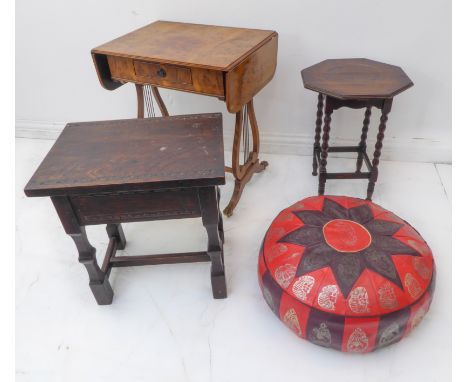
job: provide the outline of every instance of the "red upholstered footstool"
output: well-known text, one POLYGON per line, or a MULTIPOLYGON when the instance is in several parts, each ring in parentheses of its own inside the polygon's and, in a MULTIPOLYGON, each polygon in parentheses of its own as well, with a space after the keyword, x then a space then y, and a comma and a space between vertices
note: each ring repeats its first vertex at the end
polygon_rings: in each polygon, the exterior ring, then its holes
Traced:
POLYGON ((392 213, 369 201, 349 197, 327 196, 307 198, 282 211, 273 221, 265 236, 259 258, 259 281, 265 300, 277 316, 300 337, 305 338, 316 344, 348 352, 368 352, 396 342, 407 335, 421 320, 429 309, 435 284, 435 268, 431 250, 421 236, 409 224, 392 213))

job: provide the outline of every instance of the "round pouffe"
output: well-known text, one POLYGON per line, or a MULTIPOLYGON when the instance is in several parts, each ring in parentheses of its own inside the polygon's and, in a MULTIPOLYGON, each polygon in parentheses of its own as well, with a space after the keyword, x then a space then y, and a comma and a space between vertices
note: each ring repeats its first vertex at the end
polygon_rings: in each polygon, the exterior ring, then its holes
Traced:
POLYGON ((369 201, 341 196, 319 196, 307 198, 282 211, 273 221, 265 236, 259 256, 259 281, 265 300, 276 315, 299 336, 319 345, 347 352, 365 353, 395 343, 407 335, 422 319, 429 309, 435 284, 435 268, 431 250, 416 230, 396 215, 369 201))

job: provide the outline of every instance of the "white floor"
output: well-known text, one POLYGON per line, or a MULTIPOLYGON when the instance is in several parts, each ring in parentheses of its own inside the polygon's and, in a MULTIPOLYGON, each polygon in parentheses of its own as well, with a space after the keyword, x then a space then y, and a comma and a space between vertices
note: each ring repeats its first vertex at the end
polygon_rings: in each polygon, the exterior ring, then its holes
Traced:
MULTIPOLYGON (((374 200, 413 224, 426 239, 433 251, 438 269, 436 290, 432 307, 422 324, 407 338, 400 343, 367 355, 349 355, 319 347, 298 338, 275 317, 262 299, 256 276, 258 250, 267 227, 280 210, 303 197, 317 194, 317 178, 311 176, 311 157, 262 155, 271 164, 265 173, 255 176, 246 189, 233 217, 225 220, 225 251, 229 298, 215 301, 211 295, 208 263, 114 269, 110 278, 115 292, 113 305, 97 306, 89 289, 86 271, 78 262, 73 241, 64 233, 51 202, 46 198, 26 198, 21 190, 52 144, 46 140, 17 139, 16 162, 16 354, 17 382, 90 381, 198 381, 202 382, 215 381, 380 381, 450 381, 451 360, 451 166, 422 163, 382 162, 374 200)), ((124 224, 128 244, 125 253, 134 254, 204 250, 206 237, 199 218, 177 221, 124 224)), ((364 181, 328 181, 326 193, 364 197, 366 185, 364 181)), ((88 229, 90 238, 101 258, 108 242, 103 226, 88 229)), ((353 160, 331 158, 329 168, 353 168, 353 160)), ((226 205, 234 186, 230 176, 222 191, 222 206, 226 205)))

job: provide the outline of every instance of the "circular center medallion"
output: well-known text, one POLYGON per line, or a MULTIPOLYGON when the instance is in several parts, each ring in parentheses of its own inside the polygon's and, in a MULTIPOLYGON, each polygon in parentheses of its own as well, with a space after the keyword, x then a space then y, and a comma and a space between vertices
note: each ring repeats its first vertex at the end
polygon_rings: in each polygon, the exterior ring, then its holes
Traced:
POLYGON ((329 246, 340 252, 347 252, 354 253, 365 249, 371 244, 372 240, 371 236, 367 229, 360 224, 351 220, 339 219, 328 221, 323 228, 323 233, 325 240, 329 246))

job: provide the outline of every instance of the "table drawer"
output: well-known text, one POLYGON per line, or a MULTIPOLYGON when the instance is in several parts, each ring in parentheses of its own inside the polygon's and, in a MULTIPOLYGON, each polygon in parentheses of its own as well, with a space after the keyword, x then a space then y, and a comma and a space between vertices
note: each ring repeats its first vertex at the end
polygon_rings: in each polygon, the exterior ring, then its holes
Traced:
POLYGON ((191 68, 182 67, 173 65, 149 62, 139 61, 133 61, 135 75, 140 78, 143 77, 148 80, 160 84, 165 84, 177 86, 178 85, 192 85, 191 68))
POLYGON ((160 87, 186 91, 215 96, 224 98, 224 87, 223 72, 199 68, 195 68, 163 63, 136 60, 124 57, 107 56, 112 79, 122 81, 126 81, 143 84, 152 84, 160 87))
POLYGON ((82 196, 71 196, 70 201, 79 220, 82 225, 88 225, 114 223, 146 221, 196 217, 200 216, 199 202, 197 189, 187 189, 134 192, 110 194, 102 194, 82 196))

